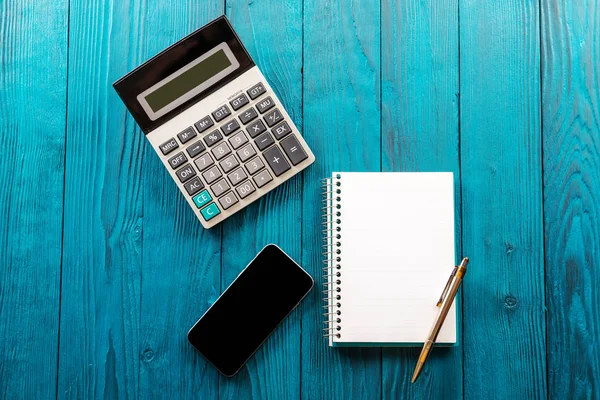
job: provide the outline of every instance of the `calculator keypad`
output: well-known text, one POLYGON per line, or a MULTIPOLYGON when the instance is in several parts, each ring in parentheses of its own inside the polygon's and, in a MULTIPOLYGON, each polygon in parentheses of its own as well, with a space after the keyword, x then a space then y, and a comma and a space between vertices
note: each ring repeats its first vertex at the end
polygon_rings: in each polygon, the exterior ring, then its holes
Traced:
POLYGON ((224 173, 228 173, 233 169, 239 165, 238 159, 234 155, 230 155, 222 161, 220 163, 221 169, 222 169, 224 173))
POLYGON ((202 175, 204 179, 208 184, 211 184, 223 175, 217 166, 214 166, 202 173, 202 175))
POLYGON ((225 157, 226 156, 231 153, 231 149, 229 147, 226 142, 222 142, 222 143, 213 148, 211 151, 213 154, 214 158, 218 161, 225 157))
POLYGON ((222 137, 221 133, 217 130, 216 130, 211 133, 205 136, 204 139, 205 142, 208 147, 211 147, 222 139, 222 137))
POLYGON ((289 164, 286 159, 277 145, 271 147, 263 153, 268 164, 273 171, 276 176, 279 176, 291 168, 289 164))
POLYGON ((272 136, 269 132, 266 132, 261 135, 255 140, 255 143, 259 150, 263 151, 264 150, 275 142, 272 136))
POLYGON ((256 106, 259 112, 262 114, 269 110, 270 109, 275 105, 273 99, 269 96, 259 101, 256 106))
POLYGON ((186 143, 192 139, 197 136, 196 131, 191 127, 189 127, 177 135, 182 144, 186 143))
POLYGON ((179 152, 174 156, 169 159, 168 162, 173 169, 175 169, 187 162, 187 158, 183 152, 179 152))
POLYGON ((256 190, 251 182, 248 180, 236 188, 236 190, 238 194, 242 199, 249 196, 251 194, 256 190))
POLYGON ((285 139, 280 142, 281 146, 293 165, 296 165, 305 160, 308 156, 298 141, 295 135, 292 135, 285 139))
POLYGON ((207 167, 211 166, 214 162, 211 156, 207 153, 195 160, 194 162, 198 169, 201 171, 205 170, 207 167))
POLYGON ((237 149, 248 142, 248 139, 244 133, 245 132, 240 132, 235 135, 228 140, 235 151, 237 149))
POLYGON ((219 122, 228 116, 231 115, 231 111, 229 110, 228 106, 224 105, 212 113, 212 115, 215 121, 219 122))
POLYGON ((266 92, 266 90, 263 84, 262 83, 258 83, 250 88, 247 92, 251 99, 253 100, 257 98, 266 92))
POLYGON ((233 192, 229 192, 229 193, 219 199, 219 202, 224 210, 226 210, 235 204, 239 202, 236 196, 233 192))
POLYGON ((179 147, 179 145, 175 139, 176 138, 171 138, 166 142, 164 143, 159 146, 163 155, 167 155, 168 154, 179 147))
POLYGON ((276 108, 264 116, 264 118, 268 126, 271 127, 273 126, 283 119, 283 117, 279 110, 276 108))
POLYGON ((214 123, 210 116, 206 116, 194 124, 199 133, 202 133, 212 126, 214 125, 214 123))
POLYGON ((249 103, 249 101, 245 94, 242 93, 231 101, 230 103, 232 107, 236 112, 238 110, 242 107, 249 103))
POLYGON ((205 150, 205 147, 201 140, 198 140, 192 145, 187 148, 188 155, 192 158, 194 158, 200 154, 205 150))
POLYGON ((249 173, 252 175, 264 168, 264 164, 260 158, 258 157, 257 157, 245 164, 246 167, 249 173))
POLYGON ((242 181, 247 178, 247 174, 245 172, 241 167, 230 174, 228 176, 229 179, 234 186, 238 184, 242 181))
POLYGON ((184 185, 188 194, 193 195, 197 193, 202 189, 204 188, 204 184, 202 182, 199 177, 195 176, 193 179, 186 183, 184 185))
POLYGON ((221 129, 224 135, 227 136, 236 131, 240 126, 236 119, 232 119, 234 120, 229 121, 222 126, 221 129))
POLYGON ((261 82, 254 85, 228 102, 212 112, 159 146, 163 155, 170 155, 167 161, 191 198, 205 221, 209 221, 223 211, 256 194, 258 189, 272 185, 276 177, 280 176, 308 158, 307 152, 278 108, 273 96, 263 96, 267 91, 265 85, 261 82), (180 151, 171 155, 180 145, 184 145, 180 151))
POLYGON ((266 130, 266 128, 264 124, 261 119, 259 119, 247 127, 247 131, 249 135, 253 138, 254 138, 266 130))
POLYGON ((245 146, 237 152, 237 154, 241 161, 244 162, 246 161, 255 155, 256 155, 256 152, 254 148, 251 144, 247 144, 249 145, 245 146))
POLYGON ((254 107, 250 107, 250 108, 242 112, 239 116, 239 117, 241 121, 244 125, 248 124, 249 122, 255 119, 258 115, 255 108, 254 107))
POLYGON ((192 164, 188 164, 181 169, 175 172, 181 182, 184 183, 196 175, 196 171, 195 170, 191 165, 192 164))
POLYGON ((216 197, 218 197, 225 192, 231 188, 225 179, 223 179, 211 186, 211 189, 213 193, 216 197))

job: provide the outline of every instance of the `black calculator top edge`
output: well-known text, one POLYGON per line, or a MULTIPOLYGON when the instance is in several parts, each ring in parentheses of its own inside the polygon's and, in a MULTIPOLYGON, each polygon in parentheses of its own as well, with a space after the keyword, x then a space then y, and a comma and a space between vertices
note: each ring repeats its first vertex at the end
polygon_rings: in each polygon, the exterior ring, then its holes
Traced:
POLYGON ((114 83, 113 86, 142 130, 146 134, 157 128, 224 86, 255 66, 255 64, 225 15, 222 15, 167 48, 145 62, 114 83), (179 69, 186 64, 223 42, 227 43, 240 65, 235 71, 198 95, 182 104, 173 110, 155 120, 149 118, 138 101, 137 96, 145 90, 179 69))

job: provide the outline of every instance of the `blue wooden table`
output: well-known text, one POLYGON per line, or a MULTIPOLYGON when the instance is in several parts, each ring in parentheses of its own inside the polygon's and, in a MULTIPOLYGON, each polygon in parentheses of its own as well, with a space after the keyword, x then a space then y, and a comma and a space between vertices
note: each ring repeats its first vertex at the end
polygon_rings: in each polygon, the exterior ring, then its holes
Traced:
POLYGON ((596 398, 600 397, 600 9, 599 2, 558 0, 487 1, 461 0, 421 1, 314 0, 296 1, 241 0, 169 1, 0 0, 0 389, 0 398, 166 398, 377 399, 596 398), (436 350, 416 385, 408 383, 419 349, 329 349, 322 337, 321 299, 318 286, 234 379, 221 377, 186 343, 185 332, 264 244, 275 241, 320 281, 319 179, 334 171, 454 171, 456 178, 457 254, 472 258, 462 293, 462 347, 436 350), (174 41, 226 12, 251 54, 280 97, 317 157, 315 165, 254 205, 210 231, 204 231, 110 84, 174 41))

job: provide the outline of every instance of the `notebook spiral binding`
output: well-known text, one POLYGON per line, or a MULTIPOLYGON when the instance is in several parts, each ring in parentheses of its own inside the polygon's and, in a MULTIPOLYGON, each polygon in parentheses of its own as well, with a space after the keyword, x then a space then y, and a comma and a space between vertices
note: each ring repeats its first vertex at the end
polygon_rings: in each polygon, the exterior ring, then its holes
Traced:
POLYGON ((340 174, 336 174, 334 178, 326 178, 321 180, 322 191, 323 231, 323 254, 324 258, 323 277, 323 299, 326 304, 322 307, 328 311, 323 314, 325 321, 324 336, 332 341, 333 337, 340 338, 342 334, 341 317, 342 313, 341 306, 341 286, 342 281, 341 260, 341 203, 342 184, 340 174))

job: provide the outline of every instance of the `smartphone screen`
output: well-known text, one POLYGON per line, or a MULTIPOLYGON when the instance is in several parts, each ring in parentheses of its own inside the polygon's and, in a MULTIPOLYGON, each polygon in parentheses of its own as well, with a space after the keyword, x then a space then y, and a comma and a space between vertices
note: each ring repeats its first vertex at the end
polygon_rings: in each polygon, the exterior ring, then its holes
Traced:
POLYGON ((222 373, 227 376, 232 376, 237 372, 283 320, 299 303, 311 289, 314 283, 312 278, 307 273, 276 245, 269 244, 249 264, 206 312, 188 333, 188 340, 198 351, 222 373))

